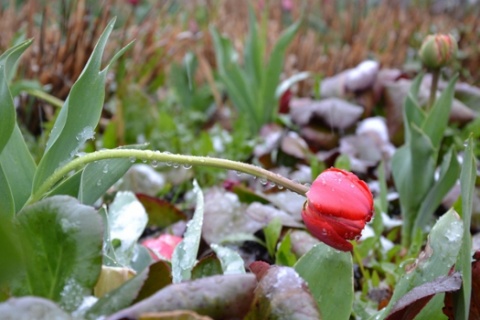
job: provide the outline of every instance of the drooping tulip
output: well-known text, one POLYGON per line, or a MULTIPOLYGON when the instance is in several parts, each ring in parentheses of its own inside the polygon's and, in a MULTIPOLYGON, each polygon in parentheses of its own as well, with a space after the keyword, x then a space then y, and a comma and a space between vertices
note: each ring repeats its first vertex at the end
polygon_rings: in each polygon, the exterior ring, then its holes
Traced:
POLYGON ((307 199, 302 212, 302 217, 307 229, 317 238, 328 245, 336 249, 343 251, 350 251, 354 248, 348 240, 358 239, 367 222, 372 218, 373 212, 373 197, 366 183, 352 173, 342 170, 334 168, 330 168, 321 173, 313 183, 309 191, 306 193, 307 199))

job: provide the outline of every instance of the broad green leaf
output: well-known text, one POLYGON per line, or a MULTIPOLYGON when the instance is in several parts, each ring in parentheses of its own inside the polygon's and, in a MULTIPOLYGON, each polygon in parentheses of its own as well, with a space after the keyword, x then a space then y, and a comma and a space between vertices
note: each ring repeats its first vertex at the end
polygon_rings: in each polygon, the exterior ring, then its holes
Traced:
POLYGON ((129 267, 134 254, 135 247, 146 226, 148 221, 148 217, 142 205, 137 199, 133 193, 129 192, 118 192, 108 210, 108 214, 106 215, 108 228, 108 241, 113 245, 105 254, 110 257, 113 257, 114 262, 118 265, 129 267))
POLYGON ((102 257, 102 242, 103 234, 101 218, 93 208, 80 204, 76 199, 65 196, 55 196, 41 201, 25 208, 17 214, 19 232, 22 237, 25 250, 31 250, 31 255, 25 256, 26 270, 24 275, 13 280, 13 291, 16 296, 33 295, 47 298, 57 302, 67 311, 73 311, 80 305, 84 296, 88 295, 95 284, 101 269, 102 257))
POLYGON ((425 283, 430 282, 441 276, 447 275, 452 267, 455 263, 460 249, 462 245, 463 228, 463 224, 458 215, 452 208, 439 219, 430 232, 427 245, 422 255, 417 260, 410 270, 403 275, 397 283, 392 297, 388 305, 377 316, 384 318, 388 315, 398 300, 415 287, 425 283))
POLYGON ((17 125, 16 125, 8 142, 4 149, 4 151, 0 156, 0 164, 3 169, 12 193, 15 204, 15 212, 20 211, 27 201, 31 194, 33 179, 35 173, 36 167, 35 163, 30 153, 20 130, 17 125))
MULTIPOLYGON (((73 86, 58 116, 46 145, 46 150, 39 164, 34 180, 33 191, 37 190, 40 186, 55 170, 64 165, 74 157, 86 141, 94 137, 94 132, 99 120, 103 106, 105 91, 105 83, 109 65, 102 70, 101 69, 102 56, 109 36, 113 28, 114 19, 107 26, 94 49, 90 58, 81 74, 73 86)), ((117 54, 114 59, 119 56, 117 54)))
POLYGON ((261 90, 261 94, 262 100, 258 107, 262 106, 263 123, 267 123, 271 120, 278 105, 276 102, 275 94, 276 88, 279 83, 281 74, 283 70, 284 58, 286 50, 296 34, 300 26, 300 22, 296 22, 282 32, 271 53, 266 69, 266 73, 261 90))
POLYGON ((0 215, 5 218, 13 218, 15 213, 15 208, 14 199, 6 176, 0 163, 0 215))
POLYGON ((239 254, 235 251, 227 247, 225 247, 215 244, 211 244, 211 247, 216 254, 221 263, 223 274, 227 275, 228 274, 242 274, 246 273, 243 260, 239 254))
POLYGON ((317 303, 320 313, 321 319, 330 319, 334 320, 349 319, 350 317, 354 294, 353 289, 353 266, 351 254, 338 251, 322 243, 316 245, 306 254, 300 258, 294 267, 300 276, 307 282, 311 292, 317 303), (342 308, 337 307, 342 305, 342 308))
POLYGON ((2 319, 11 320, 15 319, 19 320, 28 319, 44 319, 67 320, 72 320, 73 317, 60 308, 58 305, 49 300, 37 297, 22 297, 20 298, 12 298, 5 302, 0 304, 0 314, 2 315, 2 319))
POLYGON ((414 229, 423 230, 429 220, 433 218, 433 214, 447 194, 457 181, 460 171, 460 166, 457 160, 457 154, 452 148, 444 157, 441 165, 439 178, 432 186, 422 202, 415 223, 414 229))
POLYGON ((462 205, 461 214, 464 226, 464 230, 462 238, 463 242, 457 261, 455 268, 462 273, 463 279, 463 284, 461 290, 454 295, 455 319, 462 320, 468 319, 470 310, 470 303, 472 287, 471 253, 472 241, 470 230, 473 201, 473 193, 475 189, 476 173, 476 159, 474 153, 474 141, 471 136, 468 140, 465 152, 460 176, 461 194, 461 201, 462 205))
POLYGON ((276 247, 282 228, 282 223, 280 219, 281 218, 275 217, 270 221, 268 225, 264 228, 265 240, 269 254, 271 257, 275 256, 275 251, 276 247))
POLYGON ((195 179, 193 183, 194 186, 193 191, 196 196, 196 208, 193 217, 187 224, 187 229, 183 237, 183 240, 178 244, 174 250, 172 258, 172 271, 173 283, 177 283, 191 279, 191 273, 196 261, 197 256, 200 243, 204 212, 204 200, 203 193, 195 179))
POLYGON ((401 240, 408 244, 412 235, 414 223, 420 206, 433 181, 434 170, 436 161, 433 157, 434 152, 428 137, 423 134, 416 126, 412 126, 411 134, 416 137, 410 143, 403 146, 397 150, 392 159, 392 173, 395 185, 400 197, 400 201, 404 223, 402 230, 403 236, 401 240))
POLYGON ((446 129, 450 115, 450 111, 452 106, 456 81, 458 76, 452 78, 447 86, 440 96, 436 101, 433 107, 429 112, 425 121, 422 126, 423 131, 429 136, 435 149, 438 149, 441 141, 443 138, 445 129, 446 129))
POLYGON ((103 296, 89 309, 85 316, 88 319, 98 319, 102 316, 108 315, 127 307, 133 302, 139 293, 149 274, 149 270, 147 269, 129 280, 116 289, 103 296))
POLYGON ((16 112, 11 94, 9 88, 9 83, 13 75, 13 71, 18 60, 23 52, 29 47, 33 40, 27 40, 5 51, 0 57, 0 136, 0 154, 1 154, 13 131, 16 123, 16 112))

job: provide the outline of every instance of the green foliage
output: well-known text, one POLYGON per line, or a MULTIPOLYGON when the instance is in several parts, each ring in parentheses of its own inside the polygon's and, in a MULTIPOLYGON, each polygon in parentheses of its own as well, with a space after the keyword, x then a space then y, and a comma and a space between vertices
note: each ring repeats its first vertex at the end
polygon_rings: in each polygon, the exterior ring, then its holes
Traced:
POLYGON ((322 243, 316 245, 306 254, 298 260, 294 267, 300 276, 307 282, 311 292, 317 303, 320 313, 322 319, 327 319, 340 320, 342 319, 349 320, 354 297, 353 286, 353 266, 351 254, 338 251, 322 243), (343 308, 339 308, 340 304, 343 308))
MULTIPOLYGON (((280 75, 283 69, 283 62, 286 50, 301 25, 298 21, 284 31, 271 51, 268 61, 264 61, 266 39, 259 34, 254 12, 250 9, 249 20, 249 32, 245 41, 245 48, 243 56, 244 62, 243 68, 238 63, 238 53, 234 50, 232 42, 228 38, 221 36, 215 28, 210 29, 213 39, 219 77, 224 86, 231 101, 241 114, 245 116, 250 126, 250 133, 255 136, 263 125, 274 120, 278 110, 278 96, 276 96, 276 90, 280 80, 280 75)), ((261 30, 262 35, 265 36, 265 30, 261 30)))
POLYGON ((187 229, 181 242, 175 248, 172 258, 172 271, 173 283, 178 283, 182 281, 191 279, 192 270, 195 265, 201 238, 201 233, 203 222, 204 200, 203 193, 195 180, 194 183, 194 192, 196 196, 196 207, 194 215, 187 225, 187 229))
POLYGON ((101 268, 103 231, 101 218, 93 208, 79 204, 77 200, 66 196, 57 196, 46 199, 27 207, 17 214, 16 219, 17 223, 16 230, 21 236, 22 251, 29 252, 28 256, 23 256, 25 271, 19 276, 12 280, 12 292, 18 296, 33 295, 47 298, 57 302, 67 311, 74 311, 80 304, 85 296, 89 294, 97 279, 101 268))
POLYGON ((440 167, 440 176, 438 180, 434 179, 435 169, 437 165, 439 152, 443 135, 447 126, 453 98, 453 94, 456 78, 452 79, 447 87, 430 110, 422 109, 418 101, 417 97, 422 77, 418 75, 405 102, 404 109, 405 144, 397 150, 392 160, 392 172, 395 184, 400 196, 400 202, 402 214, 404 220, 402 240, 404 245, 409 245, 416 233, 422 232, 427 223, 445 195, 449 191, 456 181, 460 170, 455 151, 452 149, 445 155, 440 167))

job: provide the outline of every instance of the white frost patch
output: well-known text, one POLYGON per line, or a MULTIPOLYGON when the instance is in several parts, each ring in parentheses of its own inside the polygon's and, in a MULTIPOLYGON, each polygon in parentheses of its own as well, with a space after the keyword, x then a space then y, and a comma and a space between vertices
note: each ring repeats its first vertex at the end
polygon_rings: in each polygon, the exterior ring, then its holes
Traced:
POLYGON ((64 218, 63 217, 60 221, 60 224, 63 232, 65 233, 69 233, 73 232, 78 231, 79 227, 79 225, 77 222, 73 221, 69 221, 68 219, 64 218))
POLYGON ((62 291, 60 295, 61 299, 60 303, 64 310, 75 310, 83 301, 85 296, 88 294, 89 290, 81 285, 75 278, 69 278, 66 282, 62 291))

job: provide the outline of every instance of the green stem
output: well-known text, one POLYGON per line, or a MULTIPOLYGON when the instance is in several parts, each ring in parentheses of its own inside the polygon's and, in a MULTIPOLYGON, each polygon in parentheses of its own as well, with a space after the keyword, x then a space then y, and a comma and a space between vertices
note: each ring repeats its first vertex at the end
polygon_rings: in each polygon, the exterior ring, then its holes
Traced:
POLYGON ((57 108, 61 108, 65 102, 43 91, 36 89, 26 88, 22 90, 24 91, 30 95, 43 100, 55 107, 57 108))
POLYGON ((204 166, 232 170, 249 174, 269 181, 304 196, 309 189, 308 187, 292 181, 280 175, 250 164, 225 159, 174 154, 164 152, 147 150, 125 149, 112 149, 110 150, 103 150, 90 153, 75 159, 57 170, 33 193, 28 202, 29 204, 39 200, 58 182, 65 176, 72 171, 77 170, 92 162, 102 160, 116 158, 131 158, 168 163, 174 163, 186 166, 204 166))
POLYGON ((429 101, 428 103, 427 110, 431 110, 432 109, 435 102, 437 90, 440 74, 440 70, 439 68, 432 70, 432 79, 431 84, 429 101))

